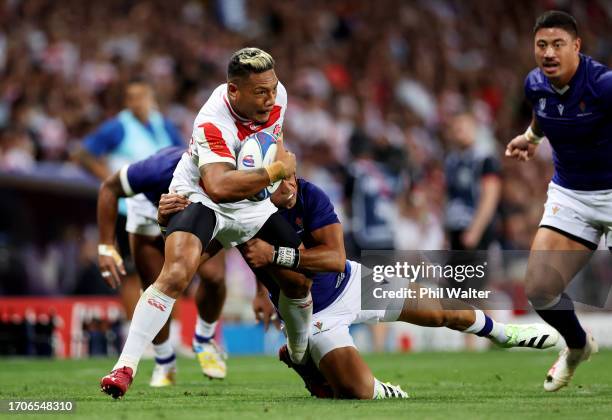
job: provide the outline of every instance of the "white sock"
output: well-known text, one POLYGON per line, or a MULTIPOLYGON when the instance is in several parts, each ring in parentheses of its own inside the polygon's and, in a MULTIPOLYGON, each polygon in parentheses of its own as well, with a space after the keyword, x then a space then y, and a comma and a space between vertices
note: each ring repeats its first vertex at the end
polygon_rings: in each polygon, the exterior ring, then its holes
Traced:
POLYGON ((194 341, 199 343, 200 342, 204 342, 209 340, 214 337, 215 332, 218 321, 212 322, 214 323, 209 323, 204 320, 198 315, 196 323, 194 341))
POLYGON ((310 292, 303 298, 293 299, 287 298, 281 290, 279 298, 279 311, 284 320, 287 337, 287 344, 291 358, 294 363, 303 364, 306 358, 306 354, 310 332, 310 326, 312 318, 312 312, 313 308, 312 299, 310 292))
POLYGON ((146 291, 142 294, 136 306, 127 339, 120 356, 113 369, 117 369, 125 366, 132 368, 135 377, 138 364, 147 344, 153 339, 167 321, 170 315, 175 300, 161 292, 152 286, 149 286, 146 291))
POLYGON ((463 331, 463 332, 491 338, 500 343, 504 343, 507 342, 508 338, 505 332, 505 325, 496 321, 488 316, 482 311, 478 309, 474 309, 475 315, 475 322, 469 327, 463 331))
POLYGON ((376 400, 378 399, 401 398, 408 398, 407 393, 403 391, 399 385, 394 385, 387 383, 383 383, 374 377, 374 388, 373 395, 372 399, 376 400))
POLYGON ((155 355, 155 359, 156 363, 172 363, 175 359, 175 355, 173 347, 170 338, 164 342, 160 344, 154 344, 153 346, 155 355))

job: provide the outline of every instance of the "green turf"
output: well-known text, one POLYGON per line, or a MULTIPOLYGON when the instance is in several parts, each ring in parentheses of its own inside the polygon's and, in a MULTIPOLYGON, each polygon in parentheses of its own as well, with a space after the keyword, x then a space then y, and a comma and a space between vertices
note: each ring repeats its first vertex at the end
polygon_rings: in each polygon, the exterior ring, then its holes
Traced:
MULTIPOLYGON (((179 386, 163 389, 150 389, 146 383, 153 366, 151 361, 144 361, 134 384, 124 399, 116 401, 99 392, 98 380, 113 365, 111 359, 97 359, 77 361, 39 361, 19 359, 0 359, 0 400, 15 399, 67 399, 76 401, 76 413, 64 414, 65 418, 185 419, 192 418, 248 419, 253 418, 271 418, 329 420, 339 418, 471 418, 610 418, 612 412, 612 352, 602 352, 580 368, 570 387, 553 394, 542 392, 542 381, 545 371, 556 355, 551 352, 514 352, 492 351, 484 353, 437 353, 372 355, 365 357, 378 378, 400 384, 411 396, 410 400, 370 401, 339 401, 317 400, 308 396, 299 378, 283 365, 270 357, 233 357, 228 361, 229 375, 225 381, 204 380, 193 360, 179 359, 179 386)), ((17 418, 32 417, 21 415, 17 418)))

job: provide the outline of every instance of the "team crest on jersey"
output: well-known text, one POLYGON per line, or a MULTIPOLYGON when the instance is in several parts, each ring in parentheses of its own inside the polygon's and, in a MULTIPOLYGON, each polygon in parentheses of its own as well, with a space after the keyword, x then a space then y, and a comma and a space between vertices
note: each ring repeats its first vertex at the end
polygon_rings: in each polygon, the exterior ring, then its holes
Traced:
POLYGON ((255 166, 255 161, 252 155, 247 155, 243 157, 242 162, 242 163, 245 167, 252 168, 255 166))
POLYGON ((280 124, 276 124, 273 130, 273 136, 278 139, 278 136, 279 138, 281 132, 281 128, 280 124))
POLYGON ((564 107, 562 104, 558 104, 557 106, 559 113, 559 115, 563 115, 564 107))
POLYGON ((539 105, 540 111, 544 111, 544 110, 546 106, 546 98, 540 98, 539 101, 539 105))

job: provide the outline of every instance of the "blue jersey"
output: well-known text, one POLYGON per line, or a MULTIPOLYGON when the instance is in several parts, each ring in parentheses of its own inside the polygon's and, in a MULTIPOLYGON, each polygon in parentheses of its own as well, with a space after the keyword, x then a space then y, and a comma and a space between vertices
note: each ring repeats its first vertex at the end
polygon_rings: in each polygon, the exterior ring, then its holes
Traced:
MULTIPOLYGON (((305 247, 310 248, 317 245, 312 236, 312 232, 323 227, 340 222, 328 197, 320 188, 302 179, 298 179, 297 204, 292 208, 278 211, 292 226, 300 237, 305 247)), ((311 292, 313 303, 313 313, 319 312, 334 302, 344 289, 350 276, 350 266, 347 260, 344 273, 317 273, 312 277, 313 282, 311 292)), ((275 283, 268 281, 264 282, 270 293, 273 303, 277 306, 279 290, 275 283)))
POLYGON ((581 54, 579 67, 570 82, 567 90, 562 93, 554 88, 539 68, 532 70, 525 79, 525 95, 534 108, 535 117, 539 126, 549 140, 553 150, 553 160, 555 171, 552 181, 558 185, 572 190, 603 190, 612 189, 612 167, 610 163, 612 156, 612 71, 588 56, 581 54))
POLYGON ((137 194, 142 193, 156 206, 158 205, 161 195, 168 192, 169 186, 173 176, 173 173, 181 157, 185 151, 185 147, 177 147, 175 146, 162 149, 155 154, 148 158, 129 165, 124 171, 123 169, 121 178, 123 187, 126 193, 137 194), (125 176, 122 175, 125 170, 125 176))
POLYGON ((445 173, 447 185, 446 224, 447 229, 456 231, 468 229, 471 224, 480 198, 481 183, 483 178, 489 176, 499 176, 500 169, 498 160, 493 156, 474 147, 465 150, 452 152, 445 159, 445 173))

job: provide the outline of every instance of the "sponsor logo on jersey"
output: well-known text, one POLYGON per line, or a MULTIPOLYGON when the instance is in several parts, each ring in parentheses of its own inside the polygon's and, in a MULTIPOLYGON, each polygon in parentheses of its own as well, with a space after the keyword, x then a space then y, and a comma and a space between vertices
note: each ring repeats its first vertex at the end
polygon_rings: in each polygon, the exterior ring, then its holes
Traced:
POLYGON ((325 329, 323 329, 323 323, 320 321, 318 321, 313 324, 316 329, 318 329, 312 334, 315 335, 316 335, 323 332, 329 331, 329 328, 325 329))
POLYGON ((556 215, 560 209, 560 207, 559 207, 555 205, 555 206, 552 207, 552 211, 553 215, 556 215))
POLYGON ((245 155, 242 160, 242 163, 245 167, 254 168, 255 164, 255 161, 252 155, 245 155))
POLYGON ((546 98, 540 98, 539 101, 539 105, 540 111, 544 111, 544 110, 546 106, 546 98))
POLYGON ((148 304, 162 311, 163 312, 165 312, 166 306, 161 303, 153 298, 149 298, 147 301, 148 304))

